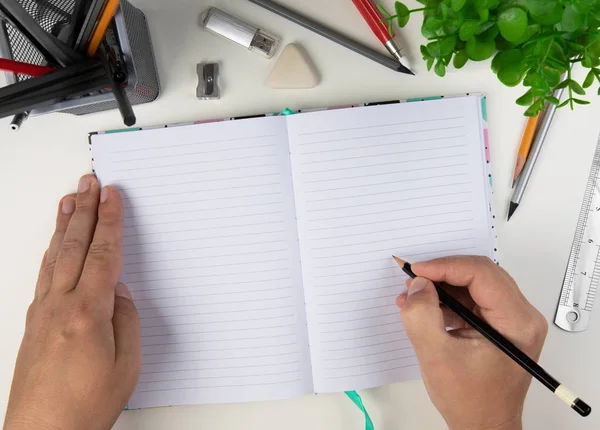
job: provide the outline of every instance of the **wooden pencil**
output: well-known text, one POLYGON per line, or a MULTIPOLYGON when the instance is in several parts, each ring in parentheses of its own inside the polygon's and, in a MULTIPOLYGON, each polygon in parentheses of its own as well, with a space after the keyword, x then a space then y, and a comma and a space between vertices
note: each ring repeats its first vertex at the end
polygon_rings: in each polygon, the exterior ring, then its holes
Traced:
POLYGON ((93 57, 96 53, 105 36, 109 26, 113 18, 117 11, 120 4, 120 0, 107 0, 104 8, 97 23, 94 31, 90 39, 87 49, 87 53, 88 57, 93 57))
MULTIPOLYGON (((549 374, 537 363, 518 348, 487 323, 477 316, 442 288, 442 284, 433 283, 438 293, 440 302, 445 305, 464 320, 536 379, 553 392, 562 400, 583 417, 587 417, 591 412, 591 407, 565 387, 549 374)), ((411 265, 405 261, 393 255, 394 259, 406 274, 413 279, 417 277, 412 270, 411 265)))
POLYGON ((512 186, 513 189, 524 167, 530 152, 540 118, 542 114, 538 114, 537 116, 529 118, 522 140, 521 145, 518 152, 512 186))

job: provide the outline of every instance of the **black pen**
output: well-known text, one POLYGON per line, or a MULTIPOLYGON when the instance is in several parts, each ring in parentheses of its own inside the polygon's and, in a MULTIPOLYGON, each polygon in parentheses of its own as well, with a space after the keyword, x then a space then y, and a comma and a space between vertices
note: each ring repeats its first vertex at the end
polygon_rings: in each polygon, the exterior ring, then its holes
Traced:
MULTIPOLYGON (((443 289, 442 284, 433 282, 439 296, 440 302, 454 312, 530 374, 550 390, 557 396, 583 417, 589 416, 591 412, 591 407, 565 387, 545 371, 542 367, 513 344, 492 327, 473 313, 456 299, 443 289)), ((398 263, 404 272, 413 279, 417 277, 412 270, 411 265, 398 257, 393 256, 394 260, 398 263)))

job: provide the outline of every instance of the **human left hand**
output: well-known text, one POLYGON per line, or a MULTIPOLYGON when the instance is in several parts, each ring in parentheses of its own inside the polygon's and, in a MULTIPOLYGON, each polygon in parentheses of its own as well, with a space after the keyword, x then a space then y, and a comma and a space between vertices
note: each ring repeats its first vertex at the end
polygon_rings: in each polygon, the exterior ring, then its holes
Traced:
POLYGON ((118 190, 107 186, 101 191, 97 180, 92 174, 81 178, 77 195, 68 195, 61 200, 54 235, 43 259, 33 301, 28 311, 24 338, 19 352, 4 426, 5 430, 39 429, 50 430, 109 430, 116 421, 136 386, 141 366, 141 345, 139 319, 127 286, 118 282, 122 266, 121 247, 123 223, 123 206, 118 190))

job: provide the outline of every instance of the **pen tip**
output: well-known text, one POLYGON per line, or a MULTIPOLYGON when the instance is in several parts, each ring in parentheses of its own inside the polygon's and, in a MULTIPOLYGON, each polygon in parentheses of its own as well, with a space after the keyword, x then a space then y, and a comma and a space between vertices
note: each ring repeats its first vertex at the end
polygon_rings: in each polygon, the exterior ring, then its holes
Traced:
POLYGON ((510 220, 516 211, 519 205, 520 204, 515 203, 511 201, 510 204, 508 215, 508 221, 510 221, 510 220))

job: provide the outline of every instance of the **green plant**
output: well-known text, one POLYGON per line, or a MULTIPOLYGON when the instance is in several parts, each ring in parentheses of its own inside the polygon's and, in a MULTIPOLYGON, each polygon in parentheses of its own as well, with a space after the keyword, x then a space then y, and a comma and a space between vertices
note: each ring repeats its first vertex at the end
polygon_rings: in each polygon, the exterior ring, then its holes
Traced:
POLYGON ((529 89, 517 100, 517 104, 527 107, 526 116, 536 116, 544 107, 546 102, 561 106, 569 105, 572 109, 575 104, 589 104, 590 102, 577 97, 586 95, 586 89, 591 87, 596 81, 600 83, 600 0, 418 0, 424 7, 410 10, 404 3, 396 2, 393 15, 380 5, 388 23, 396 21, 400 27, 405 27, 413 13, 423 12, 422 35, 430 41, 420 49, 429 71, 433 68, 436 74, 443 77, 450 63, 459 70, 469 61, 482 61, 493 57, 491 68, 501 82, 510 87, 522 84, 529 89), (581 84, 572 77, 572 70, 577 63, 590 70, 581 84), (568 98, 562 103, 554 96, 555 91, 564 87, 568 92, 568 98))

